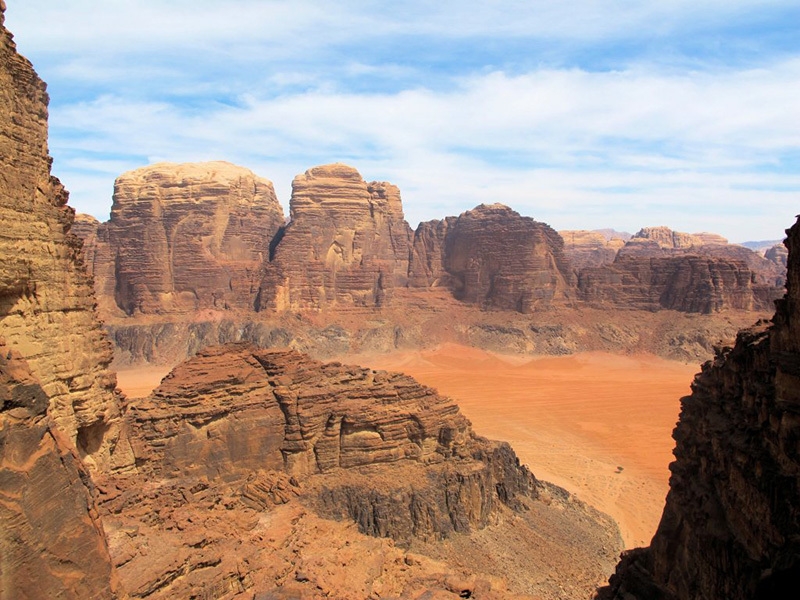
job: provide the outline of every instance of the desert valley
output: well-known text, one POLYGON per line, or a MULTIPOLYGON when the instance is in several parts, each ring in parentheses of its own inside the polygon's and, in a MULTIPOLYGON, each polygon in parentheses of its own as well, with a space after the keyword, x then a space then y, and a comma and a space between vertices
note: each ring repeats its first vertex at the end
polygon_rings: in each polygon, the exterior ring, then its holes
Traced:
POLYGON ((73 211, 63 184, 50 173, 46 87, 5 30, 0 0, 0 252, 0 598, 153 599, 557 599, 640 600, 790 598, 800 568, 800 224, 787 223, 787 238, 754 251, 711 232, 685 233, 643 222, 635 234, 609 230, 557 230, 495 201, 411 227, 405 218, 400 189, 389 182, 367 181, 356 168, 339 162, 312 167, 295 177, 286 216, 270 180, 229 162, 157 163, 118 175, 107 222, 73 211))

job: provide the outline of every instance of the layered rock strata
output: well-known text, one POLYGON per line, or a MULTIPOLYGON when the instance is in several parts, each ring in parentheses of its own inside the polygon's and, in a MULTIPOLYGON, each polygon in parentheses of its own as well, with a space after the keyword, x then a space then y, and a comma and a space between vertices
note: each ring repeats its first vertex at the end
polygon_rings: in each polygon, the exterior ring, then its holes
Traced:
POLYGON ((564 252, 577 272, 587 267, 595 267, 613 262, 617 253, 625 244, 626 240, 619 237, 613 237, 609 239, 600 231, 572 230, 558 231, 564 242, 564 252))
POLYGON ((578 274, 579 298, 593 306, 612 306, 619 309, 661 310, 666 309, 692 313, 713 313, 726 310, 769 311, 773 303, 782 294, 783 276, 776 265, 744 247, 728 244, 724 238, 711 234, 685 234, 662 227, 642 229, 618 251, 612 263, 583 269, 578 274))
POLYGON ((621 542, 612 522, 557 488, 538 482, 507 445, 479 438, 452 402, 404 375, 316 361, 297 352, 260 350, 244 345, 208 348, 174 370, 150 397, 130 403, 127 411, 138 465, 138 477, 110 477, 101 479, 101 511, 122 582, 134 597, 181 597, 190 589, 281 598, 299 586, 305 597, 362 598, 376 592, 401 595, 412 573, 420 590, 413 597, 436 591, 445 599, 479 587, 487 597, 508 598, 535 591, 556 598, 558 584, 586 591, 621 542), (326 544, 339 550, 371 547, 381 557, 398 555, 362 536, 391 537, 400 548, 438 553, 444 572, 472 572, 472 579, 462 574, 459 590, 426 569, 418 569, 421 559, 409 557, 384 565, 355 592, 352 586, 362 576, 356 562, 327 563, 328 550, 297 562, 313 538, 302 523, 320 523, 319 516, 354 523, 357 532, 342 533, 341 525, 324 525, 332 536, 326 544), (537 575, 522 575, 507 567, 497 567, 496 576, 515 580, 510 593, 499 580, 478 582, 482 569, 437 545, 444 538, 462 545, 486 529, 476 540, 482 554, 490 555, 495 547, 524 549, 517 537, 536 539, 537 554, 529 559, 537 575), (575 581, 543 581, 543 563, 580 555, 575 581), (562 533, 573 526, 579 533, 573 538, 562 533), (290 516, 283 526, 278 515, 290 516), (159 562, 148 557, 158 551, 159 562))
POLYGON ((80 241, 68 233, 73 217, 63 185, 51 175, 47 144, 47 96, 44 85, 27 60, 17 54, 11 35, 4 27, 5 4, 0 0, 0 203, 0 375, 0 597, 24 600, 43 598, 116 598, 119 589, 96 508, 92 482, 86 463, 98 470, 124 469, 133 460, 121 430, 114 378, 106 369, 111 359, 111 348, 94 317, 91 282, 78 264, 80 241))
POLYGON ((260 291, 259 309, 291 310, 381 306, 388 301, 394 288, 406 286, 411 230, 404 219, 398 187, 384 182, 366 183, 356 169, 338 163, 316 167, 294 178, 290 205, 291 220, 273 242, 270 263, 266 268, 260 291))
MULTIPOLYGON (((259 276, 263 262, 268 261, 270 241, 283 224, 284 217, 271 183, 246 169, 222 162, 191 164, 160 163, 123 174, 115 182, 114 198, 107 232, 115 278, 115 303, 125 314, 187 312, 205 309, 253 309, 258 290, 259 276)), ((95 272, 108 273, 107 267, 103 263, 95 265, 95 272)))
POLYGON ((81 245, 77 238, 68 233, 75 213, 66 204, 68 195, 59 181, 50 175, 50 159, 47 148, 47 96, 44 85, 26 59, 18 55, 9 33, 3 28, 0 37, 0 93, 3 101, 0 111, 0 200, 0 255, 4 257, 0 269, 0 337, 25 360, 49 399, 49 414, 59 428, 85 459, 102 469, 123 466, 129 459, 119 444, 119 412, 114 391, 116 378, 105 369, 112 359, 112 349, 95 318, 91 281, 78 265, 81 245), (115 459, 111 453, 116 446, 120 451, 115 459))
POLYGON ((740 333, 734 347, 722 350, 714 361, 704 364, 692 387, 692 395, 683 399, 680 420, 675 432, 676 446, 670 488, 662 519, 650 546, 624 555, 609 588, 602 591, 601 598, 696 599, 792 598, 797 593, 792 584, 800 577, 800 452, 800 226, 800 222, 789 230, 786 245, 789 250, 787 294, 778 304, 772 324, 763 323, 740 333))
POLYGON ((445 285, 451 289, 455 298, 464 302, 490 308, 512 310, 527 313, 556 301, 562 301, 570 297, 574 282, 572 270, 563 252, 563 239, 547 225, 522 216, 504 205, 479 205, 455 219, 421 224, 415 235, 410 269, 413 283, 432 285, 445 285))
POLYGON ((65 598, 102 600, 117 597, 119 586, 95 504, 91 477, 66 438, 48 415, 49 398, 23 358, 0 341, 0 557, 0 596, 11 599, 65 598))

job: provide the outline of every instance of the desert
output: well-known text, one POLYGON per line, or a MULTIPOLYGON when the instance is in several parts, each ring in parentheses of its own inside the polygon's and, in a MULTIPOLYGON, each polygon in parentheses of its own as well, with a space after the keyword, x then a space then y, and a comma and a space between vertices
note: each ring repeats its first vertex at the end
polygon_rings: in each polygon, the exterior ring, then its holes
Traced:
MULTIPOLYGON (((64 42, 81 29, 65 25, 36 59, 56 82, 50 91, 5 26, 7 17, 41 15, 40 34, 51 30, 52 8, 0 1, 0 395, 0 598, 285 600, 312 599, 742 600, 793 597, 800 564, 800 225, 785 216, 785 185, 749 188, 731 180, 709 192, 728 167, 708 163, 725 145, 705 155, 685 131, 671 133, 694 150, 675 162, 681 146, 617 140, 628 151, 604 153, 585 146, 566 159, 549 144, 550 169, 569 169, 569 185, 537 189, 523 155, 480 145, 510 140, 504 119, 512 116, 513 131, 546 133, 521 115, 542 115, 539 102, 507 101, 510 74, 481 72, 402 89, 394 111, 390 89, 361 98, 358 123, 378 99, 371 127, 382 139, 413 144, 418 152, 395 152, 369 142, 367 157, 346 131, 348 104, 384 71, 350 63, 342 87, 359 80, 332 119, 329 84, 314 92, 302 77, 268 77, 279 103, 246 93, 225 97, 230 69, 211 69, 196 87, 173 70, 125 70, 130 37, 112 35, 139 21, 137 58, 144 66, 162 36, 173 7, 143 8, 143 20, 131 20, 122 4, 95 9, 108 35, 91 37, 92 55, 106 61, 102 48, 117 48, 119 99, 135 88, 142 100, 166 78, 171 95, 128 114, 146 134, 99 148, 129 124, 113 92, 65 112, 64 72, 78 89, 91 79, 99 92, 111 71, 86 67, 64 42), (458 105, 457 94, 472 94, 488 81, 504 106, 494 113, 435 109, 458 105), (621 154, 635 165, 641 190, 607 171, 621 154), (644 182, 654 176, 683 190, 668 202, 644 182), (278 132, 290 122, 304 142, 283 147, 278 132), (107 215, 78 213, 90 195, 105 203, 107 215), (178 134, 170 126, 187 107, 197 119, 178 134), (427 118, 390 123, 414 106, 427 108, 427 118), (636 220, 672 215, 680 229, 636 220), (210 107, 226 116, 223 129, 204 119, 210 107), (436 153, 415 144, 432 134, 442 145, 436 153), (307 95, 301 118, 287 119, 299 98, 307 95), (65 163, 81 166, 62 181, 55 175, 65 163), (731 243, 746 230, 764 241, 731 243), (409 167, 408 156, 420 154, 427 166, 409 167), (658 161, 632 156, 648 148, 658 161), (223 142, 235 132, 237 152, 223 142), (540 212, 525 198, 535 190, 540 212), (283 167, 292 164, 291 193, 283 167), (78 60, 65 69, 61 52, 78 60)), ((364 13, 358 37, 349 19, 338 21, 337 36, 323 35, 305 6, 288 32, 317 32, 303 43, 279 44, 286 20, 274 6, 239 6, 254 24, 276 23, 269 51, 261 43, 263 30, 202 1, 171 30, 161 66, 176 65, 173 51, 201 31, 206 52, 195 52, 183 72, 189 79, 221 37, 272 56, 282 47, 287 62, 319 45, 327 51, 364 39, 371 53, 394 38, 392 28, 364 13)), ((418 32, 434 55, 440 34, 457 34, 460 19, 432 19, 418 32)), ((600 132, 589 118, 579 128, 551 113, 570 145, 600 132)), ((563 82, 590 71, 598 89, 608 74, 583 63, 560 73, 563 82)), ((641 119, 627 120, 635 104, 626 102, 614 126, 642 136, 641 119)), ((655 105, 645 121, 669 129, 666 104, 655 105)), ((481 9, 473 26, 486 35, 496 16, 481 9)), ((79 2, 59 15, 66 25, 82 12, 79 2)), ((724 94, 741 114, 748 95, 724 94)), ((468 106, 491 106, 493 96, 476 95, 468 106)), ((633 72, 615 71, 623 90, 633 72)), ((409 72, 390 68, 394 85, 409 72)), ((235 52, 226 52, 226 67, 238 64, 235 52)), ((682 117, 701 103, 682 102, 682 117)), ((598 102, 572 90, 574 101, 598 102)))

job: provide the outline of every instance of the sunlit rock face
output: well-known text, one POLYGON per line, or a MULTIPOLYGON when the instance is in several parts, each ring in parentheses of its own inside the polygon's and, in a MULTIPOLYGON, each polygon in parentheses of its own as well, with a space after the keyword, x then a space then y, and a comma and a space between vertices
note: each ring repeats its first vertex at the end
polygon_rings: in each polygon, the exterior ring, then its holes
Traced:
POLYGON ((787 294, 779 301, 773 323, 762 323, 740 333, 734 347, 721 350, 715 359, 706 363, 692 385, 692 395, 683 399, 680 420, 675 431, 676 446, 670 488, 661 522, 650 546, 624 554, 609 588, 603 590, 599 598, 698 599, 726 598, 737 599, 793 598, 796 590, 792 584, 800 577, 800 450, 800 248, 800 222, 788 230, 787 294))
POLYGON ((406 286, 411 230, 404 219, 398 187, 384 182, 366 183, 356 169, 337 163, 313 168, 294 179, 290 205, 291 221, 273 242, 271 260, 262 282, 259 309, 291 310, 381 306, 391 300, 393 288, 406 286))
MULTIPOLYGON (((258 291, 258 281, 263 263, 268 260, 270 242, 285 220, 271 182, 257 176, 247 169, 223 162, 178 164, 160 163, 123 174, 116 181, 110 221, 105 224, 115 280, 114 295, 116 304, 125 314, 184 313, 205 309, 225 310, 238 309, 252 310, 258 291)), ((101 264, 94 268, 103 277, 110 271, 101 264)))
POLYGON ((744 247, 730 244, 723 238, 714 234, 687 234, 673 231, 665 227, 643 228, 617 252, 612 263, 584 267, 578 274, 578 297, 592 306, 607 306, 619 309, 670 310, 693 313, 717 313, 725 310, 770 311, 774 301, 783 293, 784 273, 779 266, 744 247))
POLYGON ((117 598, 117 582, 97 514, 88 464, 97 472, 129 467, 133 456, 121 431, 114 377, 106 370, 112 350, 94 317, 91 282, 79 265, 80 242, 69 233, 74 213, 66 204, 67 194, 60 182, 51 176, 47 144, 47 96, 44 85, 28 61, 19 55, 4 22, 5 4, 0 0, 0 164, 0 316, 0 572, 0 597, 20 599, 49 598, 117 598))

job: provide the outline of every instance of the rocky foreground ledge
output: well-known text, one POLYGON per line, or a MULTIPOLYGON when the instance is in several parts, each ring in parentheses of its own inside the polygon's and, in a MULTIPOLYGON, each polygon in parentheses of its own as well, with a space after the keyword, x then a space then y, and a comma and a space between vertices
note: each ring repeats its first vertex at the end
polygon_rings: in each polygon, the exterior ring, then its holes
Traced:
POLYGON ((788 232, 786 244, 789 251, 787 293, 778 303, 772 323, 763 322, 739 334, 735 346, 720 351, 715 359, 706 363, 692 385, 692 395, 683 399, 679 424, 675 431, 676 446, 670 488, 661 522, 650 546, 624 554, 610 585, 597 598, 621 600, 726 599, 734 600, 796 598, 800 571, 800 220, 788 232))
POLYGON ((134 597, 163 598, 186 597, 201 590, 208 597, 221 597, 219 593, 268 593, 265 597, 418 597, 416 589, 439 590, 441 599, 479 591, 482 598, 536 597, 559 598, 566 589, 573 598, 588 595, 611 566, 622 543, 614 522, 555 487, 538 481, 518 460, 510 446, 478 437, 455 404, 407 376, 332 363, 323 364, 297 352, 260 350, 244 345, 209 348, 175 369, 147 399, 131 401, 124 412, 137 464, 137 475, 98 477, 99 510, 122 586, 134 597), (323 542, 310 532, 322 530, 330 537, 323 542), (367 562, 359 563, 359 547, 367 562))

